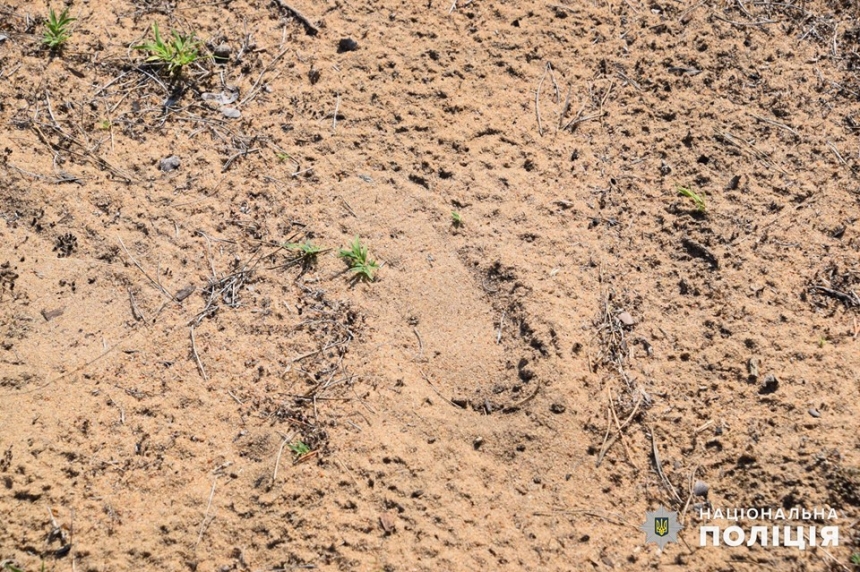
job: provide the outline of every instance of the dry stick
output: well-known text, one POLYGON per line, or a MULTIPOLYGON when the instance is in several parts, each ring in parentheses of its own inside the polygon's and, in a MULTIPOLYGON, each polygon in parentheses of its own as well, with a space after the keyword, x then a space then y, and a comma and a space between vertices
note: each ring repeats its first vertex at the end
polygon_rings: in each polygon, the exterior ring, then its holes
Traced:
POLYGON ((128 250, 122 241, 121 237, 117 237, 120 244, 128 257, 131 261, 144 275, 169 301, 174 301, 174 298, 155 280, 151 277, 133 257, 128 250))
POLYGON ((555 79, 553 71, 551 65, 551 63, 547 63, 547 68, 549 72, 550 77, 554 86, 556 94, 556 104, 558 105, 560 102, 560 92, 559 87, 555 79))
POLYGON ((614 406, 612 395, 611 388, 607 388, 609 397, 610 409, 617 429, 619 433, 619 439, 623 446, 629 463, 638 471, 639 469, 633 460, 633 458, 627 445, 623 433, 622 427, 617 416, 614 406))
POLYGON ((687 500, 683 509, 681 513, 681 519, 683 519, 689 507, 689 505, 694 494, 693 490, 694 488, 694 479, 697 471, 699 467, 697 465, 691 473, 689 483, 689 494, 687 500))
POLYGON ((612 515, 601 514, 595 511, 580 509, 553 509, 552 512, 538 512, 532 513, 536 516, 551 516, 560 514, 577 515, 583 515, 601 519, 612 524, 628 526, 640 530, 642 529, 638 526, 624 521, 622 519, 612 515))
POLYGON ((799 133, 795 130, 787 125, 770 119, 758 116, 754 114, 748 112, 748 115, 758 120, 780 128, 785 130, 797 137, 800 137, 799 133))
POLYGON ((245 156, 252 153, 256 153, 262 150, 258 148, 254 148, 252 149, 240 151, 229 157, 225 162, 222 168, 222 173, 227 171, 232 163, 240 156, 245 156))
POLYGON ((846 160, 844 159, 837 149, 834 144, 829 141, 826 142, 827 145, 833 152, 837 157, 842 164, 847 164, 846 160))
POLYGON ((413 331, 418 341, 419 345, 419 351, 418 358, 416 359, 420 360, 423 356, 423 342, 417 328, 413 327, 413 331))
MULTIPOLYGON (((125 173, 88 149, 86 145, 76 138, 67 134, 53 126, 49 126, 53 129, 62 137, 78 145, 84 151, 75 151, 71 149, 66 150, 70 152, 89 159, 94 162, 98 166, 129 183, 137 181, 133 177, 125 173)), ((37 125, 31 126, 37 133, 42 141, 52 149, 56 149, 57 145, 52 144, 37 125)))
POLYGON ((62 130, 57 122, 55 117, 53 113, 49 97, 49 93, 46 89, 44 92, 48 112, 51 119, 55 128, 61 131, 62 130))
POLYGON ((130 303, 132 311, 133 317, 136 321, 144 320, 144 323, 146 323, 146 319, 138 307, 130 287, 127 287, 127 291, 129 296, 130 303))
POLYGON ((460 408, 452 401, 448 399, 441 394, 423 371, 419 369, 422 377, 439 397, 454 407, 455 407, 460 408))
POLYGON ((636 403, 631 413, 625 421, 621 426, 622 429, 627 426, 633 418, 638 410, 639 407, 643 400, 641 393, 640 392, 639 398, 636 403))
POLYGON ((596 467, 599 467, 602 461, 609 449, 616 439, 613 437, 610 441, 609 437, 611 432, 612 421, 611 416, 611 411, 607 411, 607 426, 602 446, 596 462, 596 467))
POLYGON ((535 105, 536 113, 539 135, 542 136, 543 134, 541 118, 539 106, 539 101, 540 93, 543 81, 544 81, 548 71, 548 67, 546 67, 544 73, 542 76, 536 91, 535 101, 535 105))
POLYGON ((564 131, 586 121, 600 118, 602 114, 596 114, 588 116, 582 117, 582 114, 585 108, 583 107, 572 120, 565 125, 561 130, 564 131))
POLYGON ((496 341, 497 344, 501 342, 503 325, 504 325, 504 322, 506 311, 503 311, 500 318, 499 325, 497 332, 496 341))
POLYGON ((6 163, 9 167, 23 175, 47 181, 48 183, 58 184, 66 182, 75 182, 82 181, 82 179, 76 178, 54 178, 24 170, 10 163, 6 163))
POLYGON ((273 59, 261 72, 251 89, 249 93, 238 105, 239 107, 243 105, 253 97, 254 97, 261 81, 263 77, 272 67, 276 63, 281 59, 290 48, 286 48, 279 52, 273 59))
POLYGON ((616 82, 612 81, 609 86, 601 101, 599 108, 599 113, 598 115, 602 117, 604 114, 604 106, 610 94, 614 87, 615 83, 616 82))
POLYGON ((345 207, 348 211, 353 217, 358 218, 357 214, 354 211, 349 204, 341 195, 336 198, 340 198, 343 203, 345 207))
POLYGON ((106 89, 121 79, 130 72, 126 71, 110 81, 99 89, 93 94, 93 99, 90 101, 94 101, 96 97, 106 89))
POLYGON ((655 468, 663 483, 672 494, 679 504, 683 502, 680 498, 674 487, 665 475, 662 468, 656 444, 656 439, 654 431, 652 428, 648 427, 652 443, 652 454, 655 468))
POLYGON ((336 131, 337 118, 338 110, 339 112, 340 98, 340 94, 337 94, 335 108, 333 116, 333 124, 332 126, 333 132, 336 131))
POLYGON ((746 23, 733 21, 723 17, 717 14, 714 14, 714 17, 725 22, 740 28, 753 27, 762 26, 762 25, 779 23, 775 20, 764 20, 756 22, 746 23))
POLYGON ((194 332, 194 325, 191 325, 190 330, 190 336, 191 342, 192 354, 195 359, 199 371, 205 382, 209 379, 206 373, 202 362, 197 351, 196 346, 196 342, 194 332))
POLYGON ((204 517, 201 525, 197 541, 195 544, 195 549, 199 544, 206 529, 207 521, 208 517, 214 495, 216 483, 217 483, 217 476, 213 479, 213 483, 204 517))
POLYGON ((284 438, 281 443, 277 456, 272 478, 272 485, 274 486, 279 468, 279 465, 283 450, 287 443, 292 440, 296 433, 295 432, 290 435, 284 438))
POLYGON ((570 108, 570 98, 572 86, 570 84, 567 93, 565 102, 563 106, 559 115, 558 123, 556 127, 556 131, 561 130, 561 125, 565 115, 566 115, 570 108))
POLYGON ((282 0, 274 0, 281 8, 294 15, 307 29, 311 35, 317 35, 319 32, 319 28, 312 24, 310 20, 299 11, 282 0))
POLYGON ((541 385, 540 381, 538 381, 533 392, 526 397, 508 406, 503 409, 504 412, 510 412, 515 411, 536 397, 539 392, 541 385))

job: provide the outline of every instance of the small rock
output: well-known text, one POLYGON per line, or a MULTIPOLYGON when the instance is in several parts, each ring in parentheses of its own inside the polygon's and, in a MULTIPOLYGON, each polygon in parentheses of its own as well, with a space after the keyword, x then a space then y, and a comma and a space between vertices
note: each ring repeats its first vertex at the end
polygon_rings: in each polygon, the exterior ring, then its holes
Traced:
POLYGON ((225 64, 229 60, 232 50, 228 44, 221 44, 213 50, 213 57, 216 63, 221 64, 225 64))
POLYGON ((778 389, 779 383, 776 377, 772 374, 768 374, 764 379, 758 393, 762 395, 766 395, 775 393, 778 389))
POLYGON ((737 175, 734 175, 726 186, 726 190, 735 190, 738 188, 740 181, 741 177, 737 175))
POLYGON ((235 119, 241 117, 241 112, 237 109, 229 107, 222 107, 220 110, 225 117, 235 119))
POLYGON ((350 38, 344 38, 339 41, 338 46, 337 52, 341 53, 359 50, 358 49, 358 43, 350 38))
POLYGON ((759 360, 756 358, 750 358, 747 365, 748 372, 750 381, 754 381, 758 378, 759 374, 759 360))
POLYGON ((706 497, 709 491, 709 486, 704 482, 698 479, 694 484, 693 489, 693 493, 697 496, 706 497))
POLYGON ((188 286, 180 290, 174 295, 174 299, 178 302, 181 302, 187 298, 192 294, 193 294, 196 288, 194 285, 188 285, 188 286))
POLYGON ((201 98, 205 101, 210 101, 223 106, 228 105, 234 102, 238 99, 239 93, 238 87, 232 86, 226 86, 222 92, 218 93, 205 92, 201 94, 201 98))
POLYGON ((812 417, 819 418, 821 417, 821 413, 814 407, 808 408, 808 412, 812 417))
POLYGON ((552 403, 550 407, 550 411, 553 413, 557 414, 561 414, 565 412, 566 408, 563 404, 559 403, 552 403))
POLYGON ((628 327, 635 325, 635 321, 631 314, 623 310, 617 317, 621 324, 628 327))
POLYGON ((8 38, 9 37, 3 34, 0 34, 0 42, 3 42, 7 40, 8 38))
POLYGON ((179 157, 172 155, 163 159, 159 163, 159 169, 164 172, 169 172, 174 170, 178 168, 181 163, 179 157))
POLYGON ((396 515, 391 512, 387 512, 380 515, 380 525, 386 535, 389 535, 396 531, 396 515))
POLYGON ((59 309, 50 310, 44 309, 40 311, 46 321, 49 321, 59 316, 63 315, 65 308, 57 308, 59 309))
POLYGON ((478 450, 484 443, 484 439, 481 437, 477 437, 473 442, 473 446, 475 450, 478 450))

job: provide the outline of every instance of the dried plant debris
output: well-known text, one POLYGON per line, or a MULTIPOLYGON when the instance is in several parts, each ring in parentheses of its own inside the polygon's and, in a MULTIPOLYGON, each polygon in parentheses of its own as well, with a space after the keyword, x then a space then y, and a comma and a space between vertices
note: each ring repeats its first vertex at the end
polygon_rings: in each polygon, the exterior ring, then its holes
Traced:
POLYGON ((16 281, 19 277, 18 273, 15 272, 9 261, 6 262, 0 265, 0 294, 7 289, 11 292, 14 291, 16 281))
POLYGON ((77 249, 78 245, 77 237, 70 233, 65 234, 61 235, 57 238, 53 251, 58 252, 58 257, 62 258, 70 256, 77 249))
POLYGON ((809 297, 814 305, 824 308, 829 307, 834 300, 849 308, 860 308, 860 296, 858 292, 860 288, 860 271, 855 270, 841 269, 835 264, 831 264, 817 273, 808 286, 809 297))

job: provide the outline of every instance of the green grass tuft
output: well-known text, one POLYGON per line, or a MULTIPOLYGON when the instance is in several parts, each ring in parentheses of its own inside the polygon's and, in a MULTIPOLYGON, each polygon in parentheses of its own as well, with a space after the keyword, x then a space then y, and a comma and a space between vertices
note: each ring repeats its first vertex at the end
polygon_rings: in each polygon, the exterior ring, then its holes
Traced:
POLYGON ((310 448, 307 444, 302 441, 296 441, 298 442, 288 445, 294 455, 296 460, 298 460, 307 455, 311 452, 310 448))
POLYGON ((684 187, 678 186, 677 189, 679 195, 689 198, 693 201, 697 211, 702 213, 706 213, 706 204, 704 198, 700 195, 690 189, 684 187))
POLYGON ((42 43, 52 50, 57 50, 71 37, 70 24, 77 19, 68 16, 68 8, 65 8, 58 17, 54 10, 50 8, 48 20, 45 23, 45 28, 42 43))
POLYGON ((363 279, 369 281, 373 281, 375 272, 380 266, 374 260, 370 259, 367 247, 363 246, 358 235, 350 245, 348 249, 341 249, 339 255, 342 259, 346 260, 350 267, 350 269, 359 279, 363 279))
POLYGON ((182 68, 195 62, 199 59, 200 42, 196 39, 194 34, 182 35, 175 30, 171 31, 172 38, 167 42, 162 39, 157 24, 153 22, 153 34, 156 40, 133 46, 134 49, 150 52, 146 62, 161 62, 167 66, 168 73, 172 75, 181 73, 182 68))

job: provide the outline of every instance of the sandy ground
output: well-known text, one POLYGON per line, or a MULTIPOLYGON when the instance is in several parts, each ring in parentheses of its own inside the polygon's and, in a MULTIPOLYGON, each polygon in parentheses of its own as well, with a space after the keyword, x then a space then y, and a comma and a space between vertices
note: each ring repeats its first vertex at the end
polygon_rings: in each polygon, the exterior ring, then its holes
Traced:
POLYGON ((26 2, 0 4, 0 564, 7 570, 642 570, 852 570, 860 552, 860 76, 860 19, 851 2, 504 1, 290 0, 306 23, 278 1, 73 1, 73 35, 58 53, 40 46, 46 7, 26 2), (839 525, 839 547, 699 546, 699 508, 835 508, 838 521, 784 525, 839 525), (200 37, 204 58, 173 77, 130 47, 152 37, 151 23, 200 37), (659 550, 638 528, 660 504, 680 514, 680 541, 659 550), (354 280, 338 251, 358 236, 380 267, 373 282, 354 280), (324 249, 312 260, 283 245, 308 241, 324 249), (162 160, 175 156, 179 167, 163 171, 162 160), (701 196, 701 210, 679 187, 701 196))

